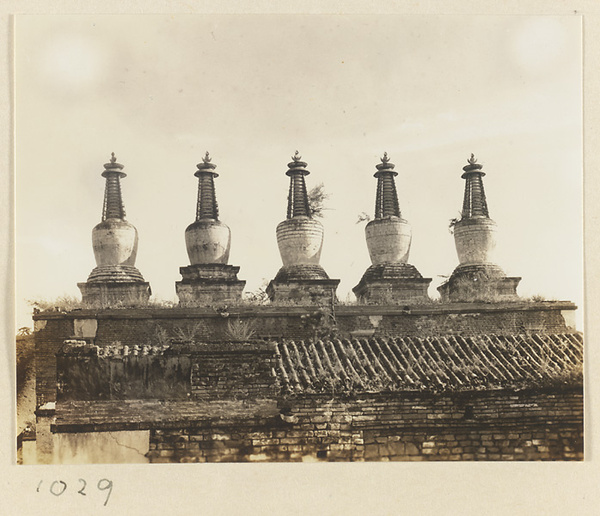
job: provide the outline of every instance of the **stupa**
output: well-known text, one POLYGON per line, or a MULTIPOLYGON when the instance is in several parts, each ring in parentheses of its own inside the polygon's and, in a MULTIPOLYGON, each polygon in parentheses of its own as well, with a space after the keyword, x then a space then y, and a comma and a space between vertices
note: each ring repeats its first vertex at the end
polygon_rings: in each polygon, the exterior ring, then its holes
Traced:
POLYGON ((116 161, 116 155, 112 152, 110 162, 104 165, 102 175, 106 180, 102 217, 102 221, 92 229, 92 240, 94 253, 97 266, 91 272, 86 282, 77 284, 82 294, 82 305, 89 307, 98 307, 103 308, 125 306, 134 306, 146 304, 151 294, 150 286, 135 266, 138 244, 138 233, 136 228, 125 219, 125 210, 122 199, 120 179, 127 176, 123 171, 124 166, 116 161))
POLYGON ((240 267, 228 264, 231 242, 231 232, 229 227, 219 220, 219 213, 214 183, 214 179, 219 175, 214 171, 216 167, 207 151, 202 162, 197 165, 197 170, 194 175, 198 178, 198 191, 195 222, 188 226, 185 232, 186 247, 190 262, 189 266, 179 267, 183 279, 176 283, 176 291, 181 306, 198 306, 240 302, 246 281, 238 280, 237 275, 240 267))
POLYGON ((290 178, 287 211, 287 218, 278 225, 276 231, 277 241, 283 265, 266 289, 271 302, 285 301, 300 304, 328 304, 335 301, 335 292, 340 280, 330 278, 319 263, 323 244, 324 230, 322 224, 312 216, 304 177, 311 173, 306 169, 307 163, 302 161, 298 151, 296 151, 286 173, 290 178))
POLYGON ((516 289, 521 277, 507 277, 502 269, 494 261, 496 223, 490 218, 482 179, 485 173, 472 153, 461 177, 465 180, 464 200, 460 219, 453 224, 453 232, 459 263, 448 280, 437 288, 443 301, 493 301, 514 300, 518 298, 516 289))
POLYGON ((408 263, 412 237, 411 225, 401 216, 395 182, 396 170, 385 151, 380 164, 376 165, 377 191, 376 195, 375 218, 368 223, 365 229, 367 244, 372 264, 364 274, 359 283, 353 290, 359 302, 365 303, 392 304, 424 301, 429 300, 427 290, 432 278, 423 278, 415 266, 408 263))

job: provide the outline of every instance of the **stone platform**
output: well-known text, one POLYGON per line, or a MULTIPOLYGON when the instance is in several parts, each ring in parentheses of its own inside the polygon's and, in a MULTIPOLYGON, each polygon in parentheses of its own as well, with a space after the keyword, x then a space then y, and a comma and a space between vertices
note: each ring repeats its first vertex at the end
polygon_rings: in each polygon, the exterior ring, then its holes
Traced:
POLYGON ((423 278, 414 265, 399 263, 376 264, 369 267, 353 291, 360 303, 373 304, 390 304, 429 301, 427 291, 432 278, 423 278))
POLYGON ((246 282, 237 278, 240 267, 226 264, 200 264, 180 267, 182 280, 176 283, 176 292, 181 306, 204 306, 222 303, 233 303, 241 301, 243 290, 246 282))
POLYGON ((447 281, 438 287, 442 301, 459 302, 488 301, 507 301, 519 299, 516 290, 521 277, 507 277, 499 266, 492 264, 474 264, 472 265, 459 265, 447 281))
POLYGON ((82 295, 82 304, 86 307, 103 308, 143 306, 148 303, 151 292, 150 284, 144 280, 143 276, 136 267, 128 265, 105 265, 95 267, 89 275, 87 282, 77 283, 82 295))
POLYGON ((336 279, 331 279, 320 265, 293 265, 291 266, 283 266, 278 272, 276 276, 268 285, 266 291, 271 302, 290 302, 296 304, 315 304, 330 303, 336 299, 336 290, 340 280, 336 279))
POLYGON ((133 307, 147 305, 151 292, 150 284, 146 282, 122 282, 91 282, 77 283, 82 295, 82 304, 86 307, 102 308, 133 307))

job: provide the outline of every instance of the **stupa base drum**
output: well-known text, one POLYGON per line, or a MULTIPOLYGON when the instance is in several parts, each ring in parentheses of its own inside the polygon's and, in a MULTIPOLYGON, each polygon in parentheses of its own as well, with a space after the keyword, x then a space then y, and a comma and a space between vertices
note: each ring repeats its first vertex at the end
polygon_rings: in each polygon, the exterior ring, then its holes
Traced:
POLYGON ((492 264, 468 264, 458 266, 447 281, 438 287, 442 300, 448 302, 500 301, 513 301, 519 299, 516 290, 521 278, 517 277, 507 277, 499 266, 492 264))
POLYGON ((151 293, 150 283, 142 281, 130 282, 132 281, 92 282, 89 281, 84 283, 77 283, 82 295, 82 303, 84 307, 97 308, 116 308, 142 306, 147 304, 151 293))
POLYGON ((429 299, 427 291, 432 278, 423 278, 414 265, 402 263, 375 264, 369 267, 353 291, 360 303, 371 304, 390 304, 427 302, 429 299))
POLYGON ((199 264, 179 268, 183 279, 175 284, 180 306, 208 306, 217 304, 241 302, 242 294, 246 282, 237 278, 240 267, 226 264, 199 264))

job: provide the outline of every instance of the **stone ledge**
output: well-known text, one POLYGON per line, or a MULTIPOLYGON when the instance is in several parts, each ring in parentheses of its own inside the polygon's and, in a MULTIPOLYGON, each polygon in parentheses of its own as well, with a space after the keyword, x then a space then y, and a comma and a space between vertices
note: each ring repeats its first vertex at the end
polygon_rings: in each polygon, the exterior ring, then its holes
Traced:
MULTIPOLYGON (((380 315, 413 316, 444 314, 488 313, 500 313, 520 311, 550 311, 577 310, 577 305, 570 301, 545 301, 533 302, 517 299, 512 301, 490 302, 475 301, 469 302, 451 302, 443 303, 437 302, 415 303, 410 305, 410 314, 406 311, 405 307, 394 304, 364 305, 336 305, 336 313, 340 316, 380 315)), ((106 319, 162 319, 167 318, 184 319, 225 317, 209 307, 175 307, 159 308, 149 306, 141 307, 106 308, 102 309, 84 308, 63 312, 48 310, 33 314, 32 320, 77 319, 87 318, 106 319)), ((308 303, 287 306, 275 305, 233 305, 228 308, 228 317, 244 316, 261 317, 280 317, 301 316, 310 310, 314 310, 314 304, 308 303)))

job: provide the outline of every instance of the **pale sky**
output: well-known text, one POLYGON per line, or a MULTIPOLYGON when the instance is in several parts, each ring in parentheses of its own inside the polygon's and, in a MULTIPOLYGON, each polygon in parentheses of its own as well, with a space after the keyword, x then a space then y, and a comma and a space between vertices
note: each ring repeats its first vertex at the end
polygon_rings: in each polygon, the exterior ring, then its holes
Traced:
POLYGON ((331 196, 324 219, 325 237, 321 263, 331 278, 339 278, 338 299, 355 299, 351 291, 370 264, 362 224, 354 224, 362 211, 373 217, 376 182, 373 175, 380 156, 387 151, 399 174, 396 180, 402 214, 413 226, 413 241, 409 261, 432 280, 430 295, 459 262, 447 224, 461 209, 464 184, 460 173, 472 151, 487 172, 484 182, 491 216, 498 224, 498 263, 508 274, 523 277, 518 293, 573 301, 580 306, 578 327, 582 328, 582 197, 581 19, 577 16, 334 16, 265 15, 129 16, 22 16, 15 18, 16 90, 17 328, 30 325, 30 309, 23 300, 80 294, 76 284, 85 280, 95 265, 90 232, 101 219, 104 181, 100 174, 113 151, 129 176, 121 182, 128 220, 137 227, 140 237, 137 266, 151 286, 155 298, 175 300, 175 282, 180 280, 179 267, 189 264, 184 242, 184 229, 194 220, 197 186, 196 165, 208 149, 220 175, 215 182, 222 221, 233 230, 230 263, 241 267, 238 277, 247 281, 246 292, 273 278, 281 265, 274 228, 286 216, 287 164, 297 148, 309 166, 308 188, 322 182, 331 196))

